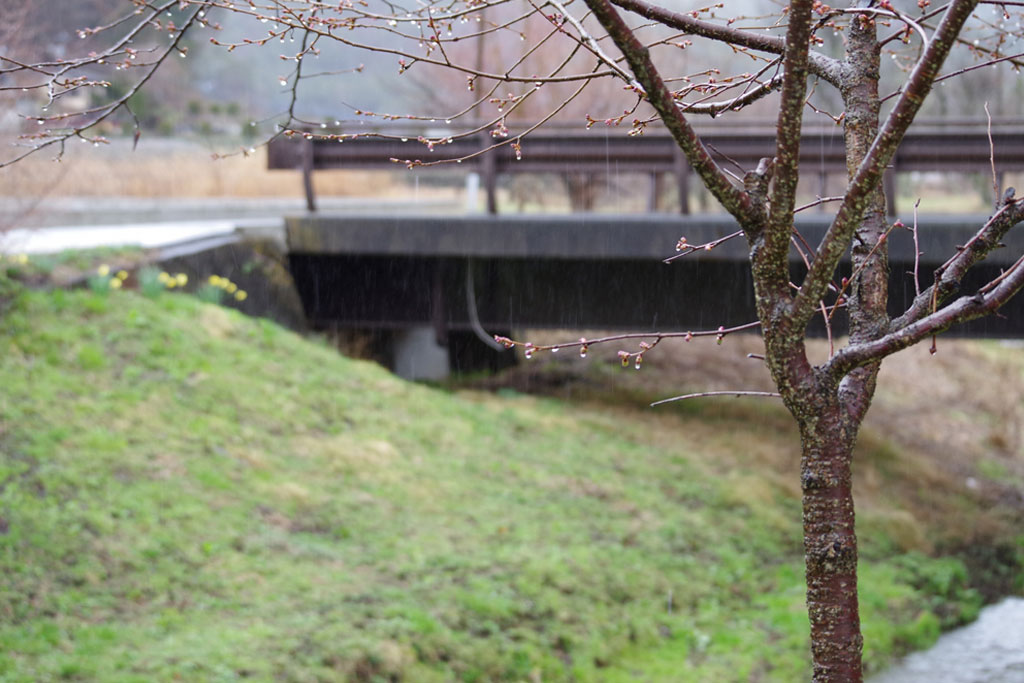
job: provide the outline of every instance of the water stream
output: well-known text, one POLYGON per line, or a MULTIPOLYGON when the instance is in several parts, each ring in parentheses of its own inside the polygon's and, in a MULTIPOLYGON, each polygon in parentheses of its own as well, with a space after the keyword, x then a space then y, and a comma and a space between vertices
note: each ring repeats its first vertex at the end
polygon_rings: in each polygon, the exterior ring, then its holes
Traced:
POLYGON ((978 619, 971 624, 941 636, 932 648, 909 655, 893 668, 870 679, 869 683, 1016 683, 1024 683, 1024 598, 1008 598, 981 611, 978 619))

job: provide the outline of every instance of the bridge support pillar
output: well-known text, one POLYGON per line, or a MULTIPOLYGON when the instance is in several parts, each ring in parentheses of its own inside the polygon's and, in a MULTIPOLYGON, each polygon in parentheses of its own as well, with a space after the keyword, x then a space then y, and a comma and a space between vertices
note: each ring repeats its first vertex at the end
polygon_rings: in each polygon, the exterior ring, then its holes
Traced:
POLYGON ((432 325, 422 325, 395 332, 391 351, 393 371, 400 377, 411 380, 441 380, 449 376, 450 372, 449 354, 448 349, 438 343, 436 331, 432 325))

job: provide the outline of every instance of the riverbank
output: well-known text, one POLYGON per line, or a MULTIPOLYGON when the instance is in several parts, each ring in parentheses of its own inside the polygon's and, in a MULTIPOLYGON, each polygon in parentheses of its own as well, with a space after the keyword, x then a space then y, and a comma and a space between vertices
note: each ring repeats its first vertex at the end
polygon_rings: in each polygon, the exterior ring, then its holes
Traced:
MULTIPOLYGON (((581 681, 798 680, 806 676, 807 651, 794 446, 786 415, 773 405, 715 401, 652 412, 643 403, 680 361, 674 353, 648 359, 655 373, 625 373, 598 359, 586 372, 601 380, 551 382, 561 397, 527 395, 511 388, 434 388, 402 382, 373 364, 346 359, 324 344, 177 292, 141 293, 98 289, 10 294, 0 325, 0 465, 0 675, 13 682, 62 678, 106 681, 219 680, 581 681)), ((982 602, 956 546, 1012 544, 1013 505, 994 505, 1008 467, 970 466, 977 487, 929 473, 936 465, 903 448, 894 434, 871 432, 862 442, 859 482, 864 554, 861 585, 867 662, 877 670, 898 653, 930 644, 941 628, 973 617, 982 602)), ((1009 361, 983 346, 970 356, 974 372, 1007 375, 1009 361)), ((733 364, 715 363, 724 381, 733 364)), ((919 404, 903 402, 902 409, 918 416, 919 404)))

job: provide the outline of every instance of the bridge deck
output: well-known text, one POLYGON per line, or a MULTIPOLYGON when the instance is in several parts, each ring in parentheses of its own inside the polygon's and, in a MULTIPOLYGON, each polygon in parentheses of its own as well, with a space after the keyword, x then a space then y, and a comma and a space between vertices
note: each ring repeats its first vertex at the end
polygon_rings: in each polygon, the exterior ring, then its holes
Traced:
MULTIPOLYGON (((756 319, 745 242, 740 237, 711 251, 699 251, 669 265, 663 264, 683 234, 695 245, 732 233, 736 227, 726 216, 637 215, 633 216, 574 214, 558 216, 304 216, 286 219, 293 272, 310 321, 315 326, 390 329, 429 324, 443 337, 450 331, 471 329, 474 308, 480 321, 491 333, 531 327, 636 329, 640 330, 713 328, 746 323, 756 319)), ((921 285, 928 286, 933 271, 973 235, 986 217, 920 217, 921 285)), ((892 280, 890 291, 891 313, 900 313, 914 296, 912 272, 914 248, 910 231, 896 229, 891 236, 892 280)), ((1017 299, 1003 310, 1005 317, 991 317, 959 328, 953 333, 978 336, 1024 336, 1024 301, 1017 299)), ((965 291, 971 291, 1024 253, 1024 234, 1014 237, 965 283, 965 291)), ((798 221, 798 229, 809 244, 816 244, 826 228, 825 218, 812 215, 798 221)), ((803 267, 794 250, 792 269, 796 279, 803 267)), ((825 326, 816 324, 811 333, 822 334, 825 326)))
MULTIPOLYGON (((362 216, 321 214, 287 218, 288 242, 292 253, 440 257, 512 258, 620 261, 627 260, 660 260, 673 255, 676 243, 684 234, 690 244, 703 244, 737 231, 733 218, 723 214, 688 215, 662 214, 626 215, 585 214, 552 215, 362 216)), ((920 248, 925 263, 940 264, 955 252, 957 246, 964 244, 985 221, 985 216, 924 215, 918 218, 920 248)), ((747 245, 741 237, 704 252, 686 257, 706 261, 747 261, 747 245)), ((894 261, 913 261, 914 244, 910 230, 895 229, 890 237, 890 258, 894 261)), ((796 228, 809 244, 817 245, 827 227, 827 217, 811 214, 797 219, 796 228)), ((1024 251, 1024 233, 1010 232, 1006 249, 995 251, 989 263, 1011 265, 1024 251)), ((795 250, 791 253, 794 261, 799 258, 795 250)))

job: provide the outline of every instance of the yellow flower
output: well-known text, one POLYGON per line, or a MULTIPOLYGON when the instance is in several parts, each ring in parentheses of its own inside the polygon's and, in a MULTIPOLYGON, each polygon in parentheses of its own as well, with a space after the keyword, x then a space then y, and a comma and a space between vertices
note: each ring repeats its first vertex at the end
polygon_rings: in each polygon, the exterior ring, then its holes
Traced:
POLYGON ((247 294, 245 290, 238 290, 234 295, 236 300, 240 302, 245 300, 247 298, 247 294))
POLYGON ((226 287, 226 291, 229 293, 235 293, 238 289, 237 285, 235 283, 229 282, 226 287))
POLYGON ((106 264, 103 264, 98 267, 97 272, 101 277, 105 277, 109 275, 110 271, 110 267, 106 264))
POLYGON ((157 279, 161 283, 167 285, 171 280, 171 276, 165 271, 160 273, 157 279))
POLYGON ((210 275, 208 279, 208 283, 213 286, 217 287, 221 286, 221 282, 222 278, 216 275, 210 275))
POLYGON ((171 289, 175 288, 177 284, 175 279, 174 278, 170 278, 164 283, 166 288, 171 289))
POLYGON ((16 262, 23 265, 28 263, 29 259, 26 254, 20 254, 15 257, 16 262))
POLYGON ((111 289, 120 289, 122 286, 122 280, 116 277, 110 279, 109 285, 111 289))
POLYGON ((175 277, 176 283, 178 286, 183 287, 187 284, 188 280, 188 276, 184 273, 178 273, 175 277))
POLYGON ((116 276, 119 280, 123 282, 124 281, 129 277, 129 273, 125 270, 121 269, 116 275, 116 276))

